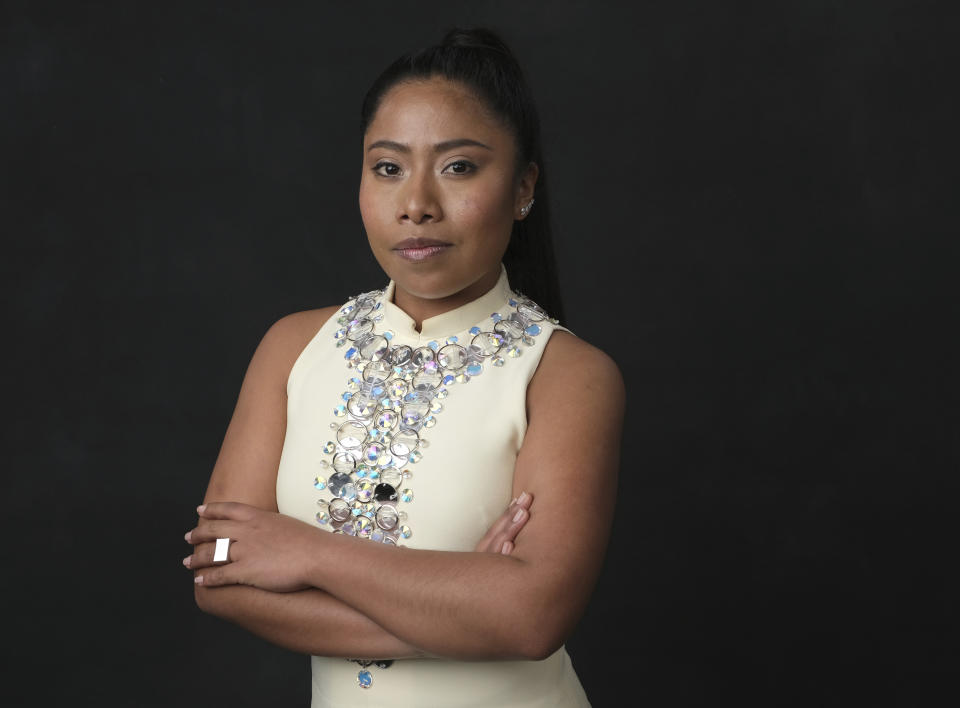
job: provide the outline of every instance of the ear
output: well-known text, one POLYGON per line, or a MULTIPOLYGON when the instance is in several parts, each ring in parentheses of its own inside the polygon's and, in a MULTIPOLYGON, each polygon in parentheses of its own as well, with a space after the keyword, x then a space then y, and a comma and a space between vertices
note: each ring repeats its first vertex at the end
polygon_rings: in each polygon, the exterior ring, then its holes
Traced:
POLYGON ((521 208, 529 204, 534 197, 535 186, 539 175, 539 168, 536 163, 530 162, 520 177, 517 183, 516 194, 514 205, 514 215, 516 220, 521 220, 526 218, 526 214, 521 214, 521 208))

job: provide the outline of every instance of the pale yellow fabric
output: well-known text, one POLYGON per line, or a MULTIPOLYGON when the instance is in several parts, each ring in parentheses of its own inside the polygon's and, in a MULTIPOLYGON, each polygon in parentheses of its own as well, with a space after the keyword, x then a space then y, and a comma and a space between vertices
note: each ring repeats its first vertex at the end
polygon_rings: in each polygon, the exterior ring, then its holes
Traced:
MULTIPOLYGON (((544 320, 536 344, 498 368, 486 362, 483 373, 467 383, 451 385, 436 426, 421 433, 429 442, 420 462, 411 466, 414 501, 403 506, 412 535, 404 544, 411 548, 470 551, 511 500, 514 464, 526 430, 525 394, 551 332, 560 328, 544 320)), ((399 660, 386 670, 372 666, 373 686, 362 690, 355 679, 360 666, 341 658, 312 657, 313 707, 378 706, 397 708, 539 707, 583 708, 588 702, 564 647, 543 661, 464 662, 434 659, 399 660)), ((277 492, 279 511, 315 525, 316 500, 330 496, 313 488, 313 480, 321 472, 322 448, 331 437, 330 422, 341 421, 332 414, 354 372, 346 367, 343 348, 336 347, 333 335, 339 326, 334 318, 325 323, 297 359, 289 375, 287 429, 278 473, 277 492)), ((390 280, 384 299, 384 320, 377 324, 377 331, 392 330, 394 345, 426 346, 431 340, 443 345, 450 335, 469 342, 469 328, 492 329, 491 313, 509 315, 511 291, 504 267, 498 282, 487 294, 457 309, 423 321, 419 334, 412 319, 392 303, 394 283, 390 280)))

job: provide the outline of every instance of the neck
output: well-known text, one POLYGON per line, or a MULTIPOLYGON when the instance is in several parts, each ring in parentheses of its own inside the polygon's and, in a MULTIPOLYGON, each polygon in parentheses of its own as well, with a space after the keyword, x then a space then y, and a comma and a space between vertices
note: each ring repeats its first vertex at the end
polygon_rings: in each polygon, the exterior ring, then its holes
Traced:
POLYGON ((496 267, 469 286, 458 292, 448 296, 439 298, 426 298, 415 295, 401 288, 399 284, 395 285, 393 301, 396 306, 412 318, 415 322, 415 328, 417 332, 421 331, 423 321, 430 318, 458 308, 484 295, 494 287, 499 279, 500 273, 500 263, 496 267))

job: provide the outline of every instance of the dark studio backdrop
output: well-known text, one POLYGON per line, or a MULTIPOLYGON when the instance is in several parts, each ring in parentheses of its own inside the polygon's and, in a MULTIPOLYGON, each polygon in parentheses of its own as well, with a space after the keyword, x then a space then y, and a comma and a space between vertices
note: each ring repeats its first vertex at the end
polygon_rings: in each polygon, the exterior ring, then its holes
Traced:
POLYGON ((560 268, 570 328, 617 360, 629 389, 620 484, 603 509, 569 507, 572 513, 614 517, 614 533, 596 594, 567 648, 594 705, 946 705, 957 674, 956 475, 955 308, 957 162, 946 157, 953 146, 957 19, 933 3, 796 1, 749 3, 693 2, 141 3, 2 3, 0 43, 4 346, 5 657, 7 705, 53 705, 88 698, 94 705, 205 706, 308 705, 310 663, 195 609, 182 534, 191 528, 250 357, 268 326, 287 313, 333 304, 386 282, 365 245, 357 204, 360 99, 370 82, 397 54, 435 41, 453 24, 499 29, 521 59, 541 108, 560 268))

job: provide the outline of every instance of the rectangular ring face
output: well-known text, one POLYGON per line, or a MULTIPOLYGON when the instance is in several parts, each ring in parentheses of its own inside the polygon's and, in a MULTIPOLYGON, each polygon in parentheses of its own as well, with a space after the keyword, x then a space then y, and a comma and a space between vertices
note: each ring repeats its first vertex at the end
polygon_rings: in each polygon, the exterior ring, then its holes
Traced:
POLYGON ((230 540, 229 538, 217 538, 216 543, 214 557, 214 562, 225 562, 228 558, 228 552, 230 540))

